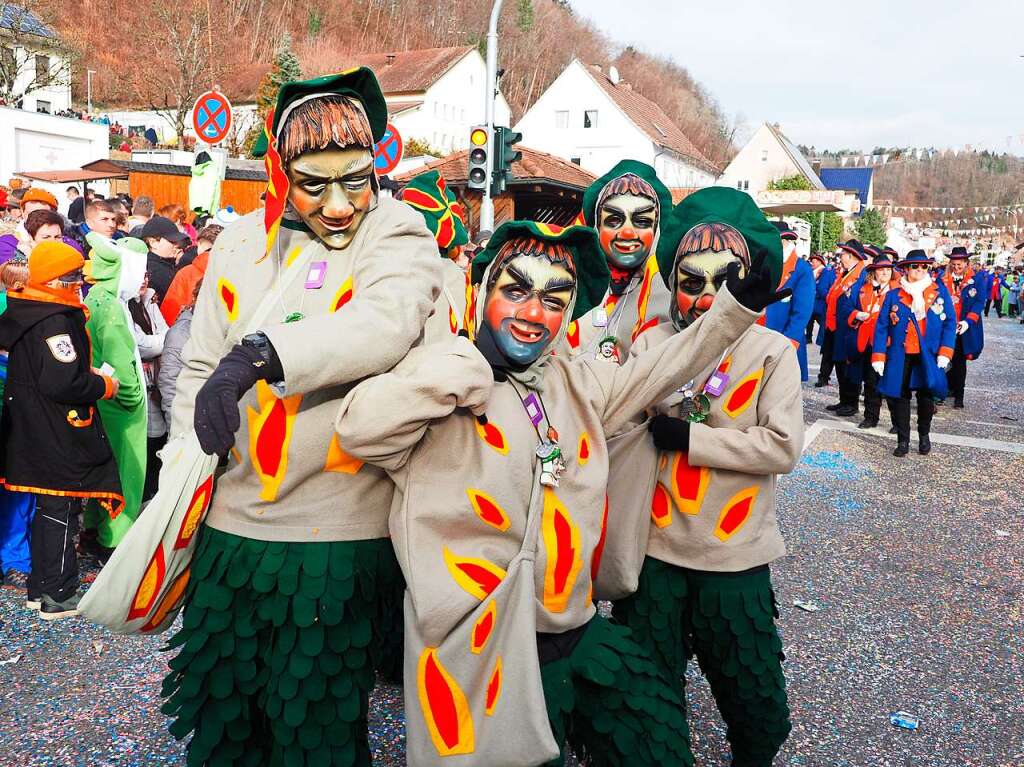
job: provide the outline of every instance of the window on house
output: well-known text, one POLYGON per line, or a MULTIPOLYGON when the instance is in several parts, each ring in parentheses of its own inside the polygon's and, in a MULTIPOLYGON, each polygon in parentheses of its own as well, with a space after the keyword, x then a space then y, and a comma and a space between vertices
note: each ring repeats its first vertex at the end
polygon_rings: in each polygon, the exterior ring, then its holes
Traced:
POLYGON ((36 111, 39 113, 51 114, 52 112, 51 104, 49 101, 37 100, 36 103, 36 111))
POLYGON ((736 188, 740 191, 745 191, 749 190, 749 180, 741 180, 737 181, 736 188))
POLYGON ((768 150, 762 150, 761 156, 761 160, 765 163, 768 159, 768 150))
POLYGON ((0 46, 0 77, 2 77, 9 87, 13 84, 13 80, 16 74, 16 61, 14 48, 6 46, 0 46), (9 78, 11 82, 6 82, 9 78))
POLYGON ((39 84, 48 82, 50 75, 50 57, 43 55, 35 55, 35 79, 39 84))
POLYGON ((571 163, 578 165, 581 165, 581 157, 571 157, 570 159, 571 163))
POLYGON ((585 110, 584 115, 584 128, 593 128, 597 127, 598 117, 598 110, 585 110))
POLYGON ((436 117, 440 117, 441 111, 441 106, 439 102, 434 102, 434 116, 436 117))
POLYGON ((555 117, 556 129, 567 129, 569 126, 569 110, 559 110, 555 112, 555 117))

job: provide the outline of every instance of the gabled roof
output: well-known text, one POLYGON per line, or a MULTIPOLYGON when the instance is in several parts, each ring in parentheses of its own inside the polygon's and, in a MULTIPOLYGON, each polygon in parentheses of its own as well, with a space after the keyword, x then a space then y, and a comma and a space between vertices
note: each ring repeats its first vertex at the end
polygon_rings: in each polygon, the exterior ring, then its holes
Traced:
POLYGON ((868 204, 868 195, 871 185, 874 168, 840 168, 822 168, 818 174, 827 189, 834 190, 856 192, 860 199, 862 208, 866 208, 868 204))
POLYGON ((588 66, 581 63, 581 66, 634 124, 657 145, 693 161, 696 166, 716 175, 722 170, 705 156, 675 124, 660 106, 635 91, 629 83, 622 81, 615 83, 597 66, 588 66))
POLYGON ((803 175, 816 189, 825 190, 826 187, 810 165, 800 150, 783 134, 778 126, 766 122, 765 125, 803 175))
POLYGON ((404 112, 415 109, 423 105, 424 99, 405 99, 403 100, 395 100, 387 103, 388 112, 390 117, 394 117, 404 112))
POLYGON ((370 52, 353 54, 339 64, 338 71, 355 66, 366 66, 372 69, 378 78, 383 93, 426 91, 457 63, 474 50, 475 46, 460 46, 454 47, 385 52, 370 52))
MULTIPOLYGON (((522 159, 512 165, 513 178, 511 182, 512 186, 525 183, 547 183, 575 190, 583 190, 596 180, 595 176, 577 165, 556 156, 520 145, 516 145, 515 149, 522 152, 522 159)), ((403 183, 420 174, 430 170, 438 170, 448 183, 463 184, 468 180, 468 149, 459 151, 419 168, 408 171, 395 177, 396 182, 403 183)))
POLYGON ((8 3, 0 3, 0 28, 11 30, 17 32, 27 33, 53 39, 57 38, 56 33, 31 12, 20 6, 8 3))

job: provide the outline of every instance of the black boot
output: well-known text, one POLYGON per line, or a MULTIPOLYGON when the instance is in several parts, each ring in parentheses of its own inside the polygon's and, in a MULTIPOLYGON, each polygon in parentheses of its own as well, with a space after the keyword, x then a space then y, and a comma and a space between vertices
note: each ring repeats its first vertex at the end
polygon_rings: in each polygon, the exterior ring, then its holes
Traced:
POLYGON ((823 380, 819 378, 814 385, 814 388, 821 388, 825 387, 829 385, 829 380, 827 379, 823 380))
POLYGON ((909 452, 910 424, 910 404, 909 399, 903 399, 889 398, 888 402, 891 415, 894 425, 897 430, 897 446, 892 455, 898 457, 906 456, 909 452))
POLYGON ((840 404, 834 411, 837 416, 845 417, 857 414, 859 410, 860 387, 848 383, 840 387, 840 404))
POLYGON ((876 418, 872 418, 866 415, 864 419, 858 426, 859 429, 867 429, 876 427, 878 424, 877 416, 876 418))
POLYGON ((832 412, 837 411, 844 403, 840 402, 825 406, 825 410, 832 412))
POLYGON ((918 419, 919 453, 922 455, 928 455, 931 449, 930 432, 930 428, 935 411, 934 401, 930 397, 918 395, 918 419))

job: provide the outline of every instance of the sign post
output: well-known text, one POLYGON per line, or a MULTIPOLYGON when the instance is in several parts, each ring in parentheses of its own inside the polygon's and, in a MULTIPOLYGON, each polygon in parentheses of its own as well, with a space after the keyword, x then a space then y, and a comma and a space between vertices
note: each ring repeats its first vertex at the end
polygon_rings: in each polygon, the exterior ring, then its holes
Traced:
POLYGON ((200 95, 195 102, 192 113, 192 125, 199 139, 212 146, 224 140, 230 131, 232 120, 232 108, 230 103, 224 95, 214 89, 200 95))
POLYGON ((374 168, 379 176, 384 176, 394 171, 402 159, 404 150, 404 143, 400 134, 395 126, 389 122, 385 132, 380 141, 376 144, 374 154, 374 168))

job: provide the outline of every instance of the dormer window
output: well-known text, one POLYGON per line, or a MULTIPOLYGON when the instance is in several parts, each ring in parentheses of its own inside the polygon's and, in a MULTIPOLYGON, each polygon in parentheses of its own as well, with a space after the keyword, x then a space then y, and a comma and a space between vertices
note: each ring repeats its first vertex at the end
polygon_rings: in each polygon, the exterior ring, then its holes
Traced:
POLYGON ((583 127, 586 129, 597 127, 598 117, 598 110, 585 110, 584 115, 584 123, 583 127))

